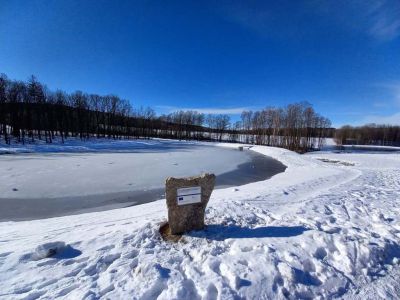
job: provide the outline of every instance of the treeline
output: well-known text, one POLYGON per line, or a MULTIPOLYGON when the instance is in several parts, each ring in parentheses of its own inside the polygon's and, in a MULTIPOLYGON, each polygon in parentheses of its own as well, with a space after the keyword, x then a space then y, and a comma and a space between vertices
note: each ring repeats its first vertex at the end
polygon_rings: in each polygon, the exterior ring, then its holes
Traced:
POLYGON ((242 132, 245 133, 243 142, 280 147, 302 152, 307 150, 320 148, 324 142, 324 138, 331 134, 331 124, 330 120, 316 113, 309 103, 303 102, 304 103, 291 104, 283 108, 268 107, 260 111, 244 111, 241 116, 242 132))
POLYGON ((118 139, 139 138, 150 138, 157 137, 162 138, 241 142, 282 147, 301 152, 320 147, 325 137, 331 134, 330 121, 316 113, 309 103, 301 103, 289 105, 284 108, 269 107, 260 111, 246 111, 242 113, 241 120, 233 123, 228 115, 208 115, 194 111, 178 111, 165 115, 157 116, 153 108, 133 108, 130 102, 115 95, 104 95, 90 94, 79 91, 67 93, 60 90, 54 91, 49 90, 33 76, 26 82, 8 79, 3 73, 0 77, 0 138, 9 144, 14 140, 21 143, 33 142, 38 139, 51 143, 55 137, 63 141, 70 137, 85 139, 93 137, 118 139))
POLYGON ((9 144, 13 138, 22 143, 34 142, 35 138, 51 143, 55 137, 59 137, 63 141, 69 137, 78 137, 83 140, 91 137, 120 139, 125 138, 149 138, 154 137, 184 139, 197 139, 202 140, 214 138, 222 141, 222 133, 229 132, 229 117, 222 115, 206 115, 191 111, 173 113, 157 117, 153 109, 140 107, 134 110, 129 102, 114 95, 101 96, 96 94, 89 94, 79 91, 69 94, 59 90, 54 92, 50 91, 33 76, 26 82, 9 80, 5 75, 0 75, 0 136, 9 144), (204 127, 205 122, 210 125, 209 128, 204 127))
POLYGON ((339 145, 369 145, 392 146, 400 146, 400 126, 382 125, 372 124, 368 124, 364 126, 355 127, 349 126, 344 126, 336 130, 335 135, 335 142, 339 145))

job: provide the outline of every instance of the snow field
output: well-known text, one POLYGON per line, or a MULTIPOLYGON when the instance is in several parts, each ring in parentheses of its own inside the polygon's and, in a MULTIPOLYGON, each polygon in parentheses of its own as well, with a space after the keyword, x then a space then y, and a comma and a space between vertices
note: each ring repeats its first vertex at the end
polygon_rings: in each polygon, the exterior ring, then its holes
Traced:
POLYGON ((331 298, 340 297, 370 299, 400 297, 399 286, 395 277, 399 274, 400 241, 400 154, 346 154, 316 153, 308 155, 299 155, 286 150, 258 146, 251 149, 278 159, 289 168, 269 180, 216 191, 212 195, 206 214, 207 229, 185 235, 180 243, 167 243, 162 240, 158 231, 161 224, 166 221, 166 208, 163 200, 129 208, 49 219, 23 222, 0 222, 0 298, 9 299, 96 299, 100 298, 119 299, 266 299, 331 298), (66 243, 58 256, 36 260, 31 258, 38 246, 57 241, 66 243), (345 165, 320 161, 320 158, 335 161, 345 161, 355 165, 345 165))

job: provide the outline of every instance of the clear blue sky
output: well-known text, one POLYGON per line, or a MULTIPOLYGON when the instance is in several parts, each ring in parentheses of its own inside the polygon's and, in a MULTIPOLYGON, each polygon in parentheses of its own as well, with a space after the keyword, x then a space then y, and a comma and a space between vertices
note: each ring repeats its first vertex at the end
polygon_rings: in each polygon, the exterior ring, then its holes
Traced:
POLYGON ((292 102, 309 101, 322 114, 330 118, 335 126, 368 122, 400 123, 400 0, 270 1, 74 1, 22 1, 0 0, 0 71, 13 79, 26 79, 33 73, 52 90, 58 88, 68 91, 80 90, 102 94, 113 93, 130 100, 133 106, 150 106, 160 113, 180 109, 201 109, 205 112, 225 112, 233 115, 243 109, 257 109, 271 105, 281 106, 292 102))

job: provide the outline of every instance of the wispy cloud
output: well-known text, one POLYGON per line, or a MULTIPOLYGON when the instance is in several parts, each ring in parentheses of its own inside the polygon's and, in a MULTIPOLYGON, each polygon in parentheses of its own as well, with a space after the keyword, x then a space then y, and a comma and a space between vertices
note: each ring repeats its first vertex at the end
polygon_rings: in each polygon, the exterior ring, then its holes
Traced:
POLYGON ((391 40, 400 36, 400 1, 396 0, 382 0, 378 1, 365 1, 370 4, 367 16, 370 20, 369 29, 369 33, 373 36, 379 39, 386 40, 391 40))
POLYGON ((283 1, 275 2, 261 1, 257 2, 230 1, 221 6, 220 10, 227 19, 234 22, 263 36, 284 37, 297 37, 309 34, 318 29, 318 27, 310 26, 308 20, 316 17, 347 30, 359 32, 370 36, 378 40, 385 41, 390 41, 400 36, 400 0, 355 0, 351 1, 345 0, 328 1, 310 0, 308 1, 283 1))
POLYGON ((370 115, 366 116, 361 120, 360 125, 363 124, 372 123, 381 124, 400 125, 400 111, 396 113, 393 113, 395 114, 385 116, 381 115, 370 115))
POLYGON ((227 8, 226 6, 225 10, 227 14, 228 19, 237 23, 244 27, 254 31, 262 35, 266 35, 270 31, 268 25, 270 21, 270 15, 267 11, 262 11, 254 10, 245 6, 242 7, 238 6, 234 6, 227 8))
POLYGON ((380 83, 376 84, 376 86, 383 89, 389 95, 390 99, 387 100, 389 101, 381 101, 374 103, 375 108, 376 107, 400 107, 400 81, 388 81, 390 82, 380 83))
POLYGON ((345 0, 340 0, 336 1, 318 1, 319 7, 323 9, 326 16, 328 16, 334 20, 340 25, 353 31, 361 32, 381 41, 390 41, 400 36, 400 1, 396 0, 355 0, 351 1, 345 0))
POLYGON ((223 114, 234 115, 241 114, 243 111, 248 110, 253 110, 257 108, 253 107, 240 107, 218 108, 191 108, 185 107, 165 106, 157 106, 158 110, 168 113, 170 113, 178 111, 196 111, 200 113, 209 114, 223 114))
POLYGON ((393 96, 396 103, 396 104, 400 106, 400 81, 398 82, 394 82, 383 84, 382 86, 388 89, 393 96))
POLYGON ((265 4, 269 2, 261 1, 249 2, 243 1, 227 1, 229 2, 224 2, 219 6, 219 10, 221 13, 227 20, 235 23, 242 27, 252 31, 263 37, 280 37, 295 36, 299 33, 298 26, 293 26, 294 20, 296 21, 302 18, 307 12, 300 2, 292 1, 291 4, 293 9, 287 11, 286 5, 281 5, 276 1, 272 8, 265 4), (288 16, 285 17, 286 13, 288 16))

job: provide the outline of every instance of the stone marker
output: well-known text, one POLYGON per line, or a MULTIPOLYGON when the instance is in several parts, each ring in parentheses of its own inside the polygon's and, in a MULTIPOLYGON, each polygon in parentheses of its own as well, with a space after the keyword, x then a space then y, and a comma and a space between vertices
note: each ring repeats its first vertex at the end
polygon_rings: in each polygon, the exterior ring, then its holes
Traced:
POLYGON ((198 230, 204 228, 205 209, 209 200, 215 184, 215 175, 206 173, 198 176, 183 178, 178 178, 170 177, 166 179, 166 198, 168 210, 168 221, 171 232, 171 234, 179 234, 193 230, 198 230))

